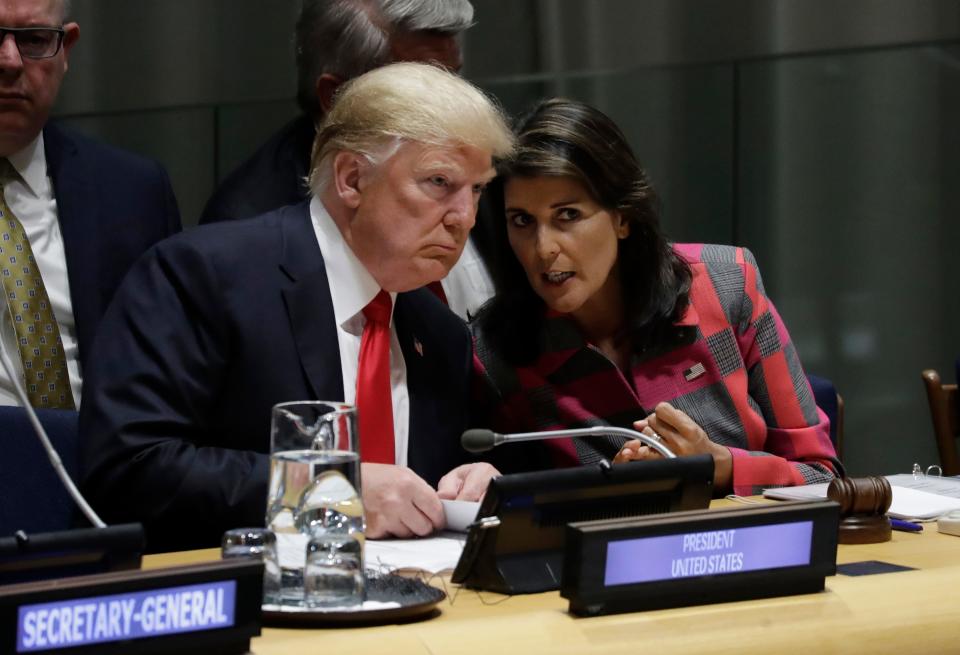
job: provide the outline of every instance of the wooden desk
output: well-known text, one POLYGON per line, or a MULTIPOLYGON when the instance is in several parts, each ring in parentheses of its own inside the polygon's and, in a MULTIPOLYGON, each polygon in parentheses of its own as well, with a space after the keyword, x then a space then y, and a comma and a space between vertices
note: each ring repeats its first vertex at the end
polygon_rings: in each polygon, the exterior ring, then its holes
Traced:
MULTIPOLYGON (((349 629, 263 629, 263 635, 252 642, 256 655, 302 655, 308 653, 374 653, 436 655, 443 653, 495 655, 546 653, 569 654, 657 653, 707 653, 711 655, 754 653, 892 653, 960 653, 960 538, 937 533, 935 524, 928 524, 922 534, 894 532, 891 543, 839 547, 838 563, 877 560, 917 568, 913 571, 855 577, 838 575, 827 579, 824 593, 581 619, 566 613, 567 602, 556 593, 509 597, 459 588, 447 582, 448 599, 441 604, 442 613, 435 618, 411 624, 349 629)), ((145 557, 145 568, 188 563, 219 557, 217 550, 207 550, 145 557)))

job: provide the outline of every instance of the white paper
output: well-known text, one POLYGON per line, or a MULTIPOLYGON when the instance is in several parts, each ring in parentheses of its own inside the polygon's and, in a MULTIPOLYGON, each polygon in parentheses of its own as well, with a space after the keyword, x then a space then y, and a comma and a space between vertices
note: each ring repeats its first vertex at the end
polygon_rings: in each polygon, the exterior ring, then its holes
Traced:
POLYGON ((887 515, 897 518, 906 519, 933 519, 952 510, 960 509, 960 499, 898 486, 893 486, 893 501, 887 515))
MULTIPOLYGON (((888 513, 890 517, 905 519, 933 519, 950 511, 960 509, 960 498, 953 497, 892 484, 893 499, 888 513)), ((763 497, 785 500, 814 500, 826 498, 828 484, 823 484, 764 489, 763 497)))
POLYGON ((421 570, 432 574, 454 569, 463 549, 466 535, 461 533, 443 532, 435 536, 417 539, 366 540, 365 563, 366 568, 386 572, 402 569, 421 570))
POLYGON ((780 500, 821 500, 827 497, 828 483, 817 484, 787 487, 780 487, 763 489, 763 497, 780 500))
POLYGON ((960 498, 960 479, 952 477, 945 477, 921 475, 915 478, 912 474, 897 474, 885 476, 892 485, 914 489, 948 497, 960 498))
MULTIPOLYGON (((365 540, 364 563, 366 569, 372 569, 385 574, 400 569, 411 569, 434 573, 454 569, 459 558, 466 538, 466 534, 451 532, 442 532, 435 536, 415 539, 405 539, 365 540)), ((278 555, 281 566, 289 568, 300 568, 304 566, 307 537, 299 533, 277 535, 278 555)))
POLYGON ((466 501, 450 500, 440 499, 444 509, 446 521, 446 529, 450 531, 463 532, 467 532, 469 525, 475 522, 480 503, 475 501, 466 501))

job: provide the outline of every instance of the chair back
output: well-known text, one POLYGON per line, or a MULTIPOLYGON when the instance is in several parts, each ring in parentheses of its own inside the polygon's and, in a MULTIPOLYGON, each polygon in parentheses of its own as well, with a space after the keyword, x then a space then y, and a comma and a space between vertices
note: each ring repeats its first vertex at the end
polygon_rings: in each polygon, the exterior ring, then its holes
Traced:
MULTIPOLYGON (((78 510, 57 475, 31 425, 27 413, 22 407, 0 406, 0 446, 3 450, 0 460, 0 537, 9 536, 20 529, 28 533, 63 530, 71 527, 78 510)), ((78 469, 78 412, 70 410, 37 410, 38 416, 67 471, 74 477, 78 469)))
POLYGON ((816 404, 827 416, 830 421, 830 437, 838 458, 842 460, 843 430, 843 424, 844 406, 843 399, 830 380, 816 375, 808 374, 807 378, 812 390, 816 404))
MULTIPOLYGON (((925 387, 943 474, 949 476, 960 475, 960 457, 957 450, 957 438, 960 433, 960 398, 957 384, 943 384, 937 371, 930 369, 922 371, 922 377, 925 387)), ((960 368, 960 360, 957 367, 960 368)))

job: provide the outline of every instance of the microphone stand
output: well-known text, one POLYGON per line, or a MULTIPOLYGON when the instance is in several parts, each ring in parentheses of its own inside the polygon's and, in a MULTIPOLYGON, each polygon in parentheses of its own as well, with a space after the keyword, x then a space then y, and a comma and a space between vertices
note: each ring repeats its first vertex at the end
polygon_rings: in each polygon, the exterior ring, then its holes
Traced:
POLYGON ((8 356, 4 344, 0 340, 0 360, 14 388, 15 393, 26 411, 35 433, 42 445, 54 469, 71 497, 94 527, 105 529, 106 525, 94 511, 80 493, 63 465, 61 460, 38 418, 20 381, 20 377, 8 356))
POLYGON ((575 437, 585 437, 615 435, 623 436, 629 439, 637 439, 666 458, 675 458, 676 454, 661 442, 659 436, 655 438, 633 430, 611 426, 592 426, 594 427, 550 431, 502 434, 487 430, 473 429, 464 433, 464 438, 470 433, 490 433, 494 439, 488 446, 474 450, 464 442, 464 447, 472 452, 483 452, 504 443, 575 437))

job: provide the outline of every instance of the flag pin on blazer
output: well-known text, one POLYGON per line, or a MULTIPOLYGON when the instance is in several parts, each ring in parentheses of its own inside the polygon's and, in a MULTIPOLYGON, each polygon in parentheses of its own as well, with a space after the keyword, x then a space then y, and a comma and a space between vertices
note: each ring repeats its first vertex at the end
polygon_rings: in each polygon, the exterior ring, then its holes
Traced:
POLYGON ((696 363, 695 365, 687 369, 683 373, 684 377, 686 381, 691 381, 703 375, 706 371, 704 365, 701 363, 696 363))
POLYGON ((423 346, 421 342, 414 336, 414 348, 418 355, 422 357, 424 353, 423 352, 423 346))

